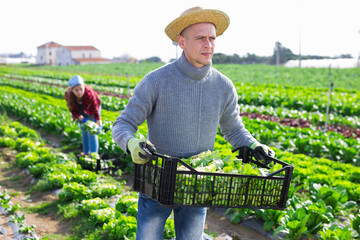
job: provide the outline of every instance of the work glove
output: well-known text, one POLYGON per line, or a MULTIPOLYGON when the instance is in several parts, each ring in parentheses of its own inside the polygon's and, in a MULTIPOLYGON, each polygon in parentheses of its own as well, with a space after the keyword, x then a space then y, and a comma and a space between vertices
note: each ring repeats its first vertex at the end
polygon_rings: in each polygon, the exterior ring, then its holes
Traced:
POLYGON ((83 118, 82 122, 85 124, 88 120, 85 118, 83 118))
POLYGON ((150 141, 143 139, 138 139, 134 137, 133 137, 131 138, 130 138, 127 144, 127 147, 130 153, 131 153, 132 161, 137 164, 144 164, 150 160, 153 156, 151 154, 155 152, 155 148, 154 146, 150 141))
POLYGON ((254 150, 255 151, 254 154, 255 159, 259 161, 261 163, 265 165, 268 165, 271 161, 270 159, 266 159, 266 156, 274 157, 275 156, 275 152, 266 145, 260 143, 256 141, 250 145, 250 148, 254 150))

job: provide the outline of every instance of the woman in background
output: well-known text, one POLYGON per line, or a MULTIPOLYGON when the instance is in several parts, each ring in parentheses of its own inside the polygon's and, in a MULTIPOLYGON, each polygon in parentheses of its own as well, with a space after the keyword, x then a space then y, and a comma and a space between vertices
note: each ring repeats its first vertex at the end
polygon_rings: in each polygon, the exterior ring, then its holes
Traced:
MULTIPOLYGON (((65 93, 65 97, 67 104, 67 106, 71 113, 72 113, 73 121, 77 120, 81 123, 85 123, 88 121, 94 121, 99 127, 99 132, 102 128, 101 117, 101 101, 97 94, 93 89, 88 86, 84 84, 84 81, 82 77, 77 75, 71 78, 67 84, 69 87, 65 93)), ((99 148, 98 135, 93 135, 88 131, 80 123, 80 128, 82 131, 82 137, 83 153, 89 155, 92 153, 98 153, 99 148)))

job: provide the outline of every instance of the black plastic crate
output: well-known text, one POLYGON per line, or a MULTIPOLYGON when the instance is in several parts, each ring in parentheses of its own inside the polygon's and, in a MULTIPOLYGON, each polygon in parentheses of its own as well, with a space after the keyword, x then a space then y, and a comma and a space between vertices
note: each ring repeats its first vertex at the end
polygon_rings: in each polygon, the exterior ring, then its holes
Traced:
MULTIPOLYGON (((267 157, 271 160, 282 165, 282 169, 271 173, 266 176, 255 176, 235 174, 206 172, 198 172, 180 159, 155 153, 154 154, 154 159, 142 165, 134 164, 134 190, 145 194, 157 201, 162 205, 166 207, 191 206, 194 207, 215 207, 238 208, 267 209, 281 210, 286 208, 286 203, 293 171, 293 166, 275 158, 267 157), (189 170, 177 170, 177 166, 184 166, 189 170)), ((253 150, 247 147, 241 147, 232 151, 238 151, 237 157, 245 163, 250 162, 254 163, 261 167, 265 167, 253 157, 253 150)))
POLYGON ((123 160, 123 156, 116 156, 109 154, 105 153, 100 155, 100 158, 93 158, 86 155, 82 155, 80 154, 76 155, 76 162, 82 166, 82 168, 88 170, 98 172, 113 174, 119 169, 124 168, 125 164, 123 160))

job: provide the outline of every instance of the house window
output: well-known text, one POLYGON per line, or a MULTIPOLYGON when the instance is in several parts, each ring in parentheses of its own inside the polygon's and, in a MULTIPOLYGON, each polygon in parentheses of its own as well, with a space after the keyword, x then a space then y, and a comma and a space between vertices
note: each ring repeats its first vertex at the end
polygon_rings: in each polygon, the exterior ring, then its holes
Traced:
POLYGON ((85 58, 85 53, 83 53, 83 58, 85 58))
POLYGON ((92 58, 91 52, 89 55, 89 58, 92 58))
POLYGON ((50 57, 52 53, 50 51, 49 53, 50 57))

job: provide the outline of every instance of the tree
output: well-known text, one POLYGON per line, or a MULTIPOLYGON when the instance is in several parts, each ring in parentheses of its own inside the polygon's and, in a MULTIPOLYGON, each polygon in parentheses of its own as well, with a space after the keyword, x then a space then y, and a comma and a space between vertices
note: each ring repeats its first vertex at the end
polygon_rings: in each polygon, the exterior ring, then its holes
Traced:
POLYGON ((254 55, 256 54, 251 54, 247 53, 247 55, 243 57, 241 57, 237 54, 233 54, 232 56, 223 54, 224 53, 215 53, 212 59, 213 64, 263 64, 268 62, 269 58, 270 57, 265 57, 254 55))
POLYGON ((291 50, 283 46, 280 42, 277 42, 275 43, 274 52, 271 58, 270 59, 270 64, 276 65, 281 64, 283 64, 289 60, 293 60, 298 58, 298 56, 294 54, 293 53, 291 50))
POLYGON ((141 61, 150 62, 161 62, 161 59, 159 57, 153 56, 155 57, 151 57, 143 60, 141 61))

